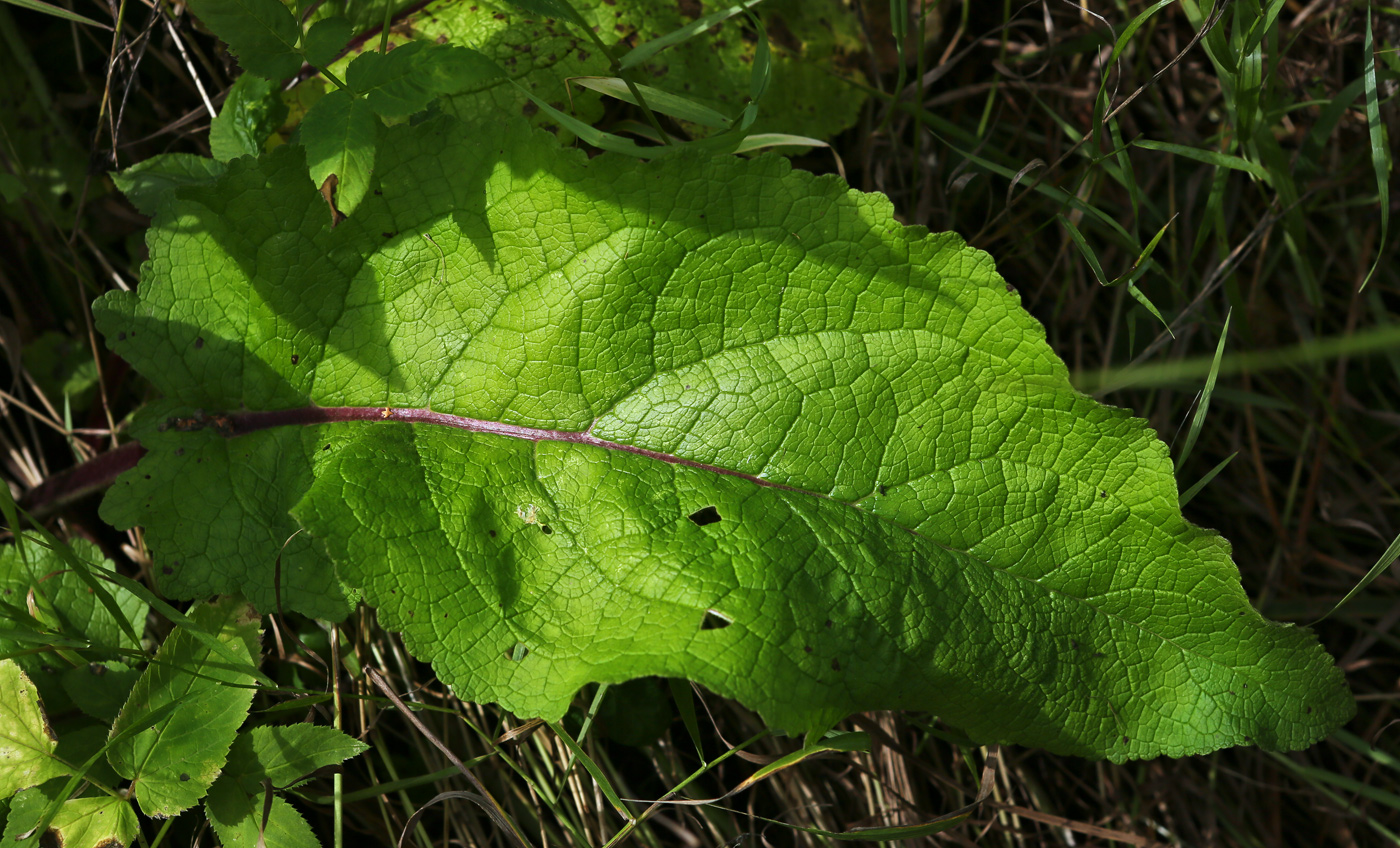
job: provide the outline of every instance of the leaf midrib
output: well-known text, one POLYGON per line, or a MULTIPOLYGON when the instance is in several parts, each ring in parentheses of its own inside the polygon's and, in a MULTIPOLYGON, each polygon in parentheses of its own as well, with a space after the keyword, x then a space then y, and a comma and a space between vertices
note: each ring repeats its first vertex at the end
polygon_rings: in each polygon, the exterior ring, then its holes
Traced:
MULTIPOLYGON (((837 500, 830 495, 780 483, 751 474, 674 455, 600 438, 586 432, 537 428, 444 413, 422 408, 387 407, 330 407, 309 406, 280 410, 242 412, 229 415, 230 437, 276 427, 346 422, 392 422, 446 426, 471 432, 538 442, 553 441, 621 451, 672 464, 743 479, 756 485, 823 499, 868 512, 857 503, 837 500)), ((1089 600, 993 564, 964 550, 952 548, 911 528, 875 513, 870 514, 943 549, 970 557, 990 569, 1034 585, 1045 592, 1078 601, 1099 615, 1116 620, 1151 636, 1185 654, 1237 673, 1239 668, 1198 652, 1121 615, 1103 610, 1089 600)))

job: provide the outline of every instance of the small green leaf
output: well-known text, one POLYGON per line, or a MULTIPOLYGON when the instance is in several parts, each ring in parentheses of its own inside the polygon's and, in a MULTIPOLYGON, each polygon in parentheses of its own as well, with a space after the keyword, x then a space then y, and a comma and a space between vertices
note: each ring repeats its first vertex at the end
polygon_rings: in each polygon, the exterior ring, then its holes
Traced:
MULTIPOLYGON (((82 638, 91 645, 109 652, 136 649, 127 633, 139 633, 144 626, 147 606, 128 591, 104 582, 100 584, 115 603, 118 620, 66 558, 59 552, 33 544, 22 556, 17 546, 0 547, 0 589, 9 598, 24 599, 33 591, 37 608, 48 620, 41 622, 51 631, 82 638)), ((76 539, 70 543, 72 554, 99 572, 113 572, 115 565, 103 557, 99 548, 86 540, 76 539)))
POLYGON ((135 837, 139 826, 137 817, 129 802, 117 796, 102 796, 64 800, 43 835, 37 833, 23 840, 19 837, 37 828, 45 809, 54 799, 46 787, 26 790, 14 797, 5 827, 3 840, 5 845, 27 848, 43 845, 58 845, 64 848, 117 848, 128 845, 135 837))
POLYGON ((91 349, 87 343, 58 332, 48 331, 23 348, 22 355, 24 366, 51 402, 60 409, 67 402, 74 411, 85 409, 96 392, 98 379, 96 366, 91 349))
POLYGON ((305 146, 310 175, 315 185, 322 186, 332 175, 336 178, 334 200, 336 209, 347 216, 357 207, 367 191, 376 155, 376 137, 380 122, 365 99, 353 96, 346 90, 335 90, 322 97, 309 111, 300 127, 301 140, 305 146))
POLYGON ((214 158, 222 163, 243 155, 260 155, 268 139, 286 120, 288 110, 280 95, 280 89, 274 82, 253 74, 244 74, 237 79, 230 89, 218 115, 211 123, 209 142, 214 158))
POLYGON ((297 48, 300 31, 296 18, 279 0, 191 0, 189 7, 211 31, 228 45, 245 71, 275 80, 280 80, 294 75, 301 68, 302 58, 297 48))
MULTIPOLYGON (((162 646, 136 685, 113 725, 108 759, 119 774, 133 782, 132 790, 145 815, 163 817, 174 815, 198 803, 219 773, 239 725, 245 720, 253 695, 253 676, 240 670, 232 670, 183 628, 177 628, 162 646), (172 705, 174 709, 154 726, 122 739, 122 731, 145 720, 150 713, 172 705)), ((190 614, 195 624, 214 634, 241 659, 252 662, 259 656, 259 616, 246 602, 232 597, 195 607, 190 614)))
POLYGON ((141 673, 118 662, 105 662, 90 664, 69 669, 62 675, 62 685, 73 701, 84 713, 110 723, 115 720, 141 673))
POLYGON ((212 785, 205 801, 206 814, 224 848, 315 848, 320 844, 303 817, 287 802, 274 794, 265 823, 263 796, 261 792, 252 795, 240 788, 237 781, 228 777, 222 777, 212 785))
POLYGON ((162 203, 174 195, 175 190, 181 186, 208 183, 225 172, 225 164, 219 160, 183 153, 157 154, 121 172, 112 172, 111 177, 116 186, 141 213, 154 217, 162 203))
POLYGON ((69 773, 68 769, 54 757, 57 741, 44 714, 36 687, 12 659, 0 660, 0 797, 7 797, 21 790, 69 773))
POLYGON ((317 21, 307 32, 304 41, 306 61, 315 67, 323 68, 331 64, 346 47, 354 32, 353 24, 343 16, 334 16, 317 21))
POLYGON ((356 93, 364 96, 375 113, 388 120, 402 119, 421 111, 437 96, 456 93, 501 77, 502 72, 494 62, 476 51, 464 47, 413 41, 386 53, 365 52, 352 62, 347 71, 346 84, 356 93))
POLYGON ((26 190, 24 183, 18 176, 8 173, 0 173, 0 199, 7 203, 12 203, 18 200, 26 190))
POLYGON ((274 789, 284 789, 307 777, 318 769, 339 763, 367 750, 368 746, 332 727, 302 724, 283 726, 264 726, 240 733, 229 752, 225 773, 237 779, 246 792, 257 792, 264 779, 270 780, 274 789))

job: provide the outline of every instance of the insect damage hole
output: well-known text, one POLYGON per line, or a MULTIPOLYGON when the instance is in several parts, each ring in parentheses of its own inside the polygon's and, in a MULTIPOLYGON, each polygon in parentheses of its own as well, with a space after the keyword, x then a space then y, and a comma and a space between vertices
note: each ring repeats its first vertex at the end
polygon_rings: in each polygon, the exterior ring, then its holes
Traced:
POLYGON ((705 526, 719 522, 721 520, 721 516, 716 507, 712 505, 701 508, 692 513, 688 516, 691 521, 698 526, 705 526))
POLYGON ((732 624, 732 619, 726 615, 714 609, 707 609, 701 623, 701 630, 716 630, 725 628, 732 624))

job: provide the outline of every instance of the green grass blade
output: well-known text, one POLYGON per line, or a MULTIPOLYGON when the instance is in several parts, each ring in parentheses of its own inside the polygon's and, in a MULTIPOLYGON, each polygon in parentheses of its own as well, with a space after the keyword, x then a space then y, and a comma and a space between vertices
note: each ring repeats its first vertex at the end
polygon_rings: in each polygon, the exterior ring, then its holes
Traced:
MULTIPOLYGON (((1153 15, 1177 0, 1160 0, 1133 18, 1116 40, 1112 52, 1103 67, 1108 69, 1113 67, 1136 33, 1153 15)), ((1107 70, 1102 76, 1098 93, 1095 100, 1093 127, 1098 128, 1101 124, 1103 115, 1107 108, 1106 94, 1109 77, 1107 70)))
POLYGON ((1149 150, 1167 152, 1207 164, 1246 172, 1266 183, 1271 182, 1271 175, 1265 167, 1238 156, 1171 143, 1148 140, 1132 141, 1133 146, 1149 150))
POLYGON ((1177 461, 1178 470, 1184 466, 1196 443, 1205 420, 1215 386, 1228 335, 1231 313, 1227 314, 1214 357, 1200 400, 1192 419, 1187 437, 1177 461))
POLYGON ((579 761, 593 778, 598 787, 618 814, 626 821, 630 822, 635 818, 627 808, 606 775, 597 764, 567 732, 560 722, 551 722, 547 724, 571 751, 571 755, 579 761))
POLYGON ((1317 620, 1314 624, 1326 619, 1337 612, 1341 607, 1349 602, 1400 558, 1400 535, 1397 536, 1367 573, 1330 611, 1317 620))
POLYGON ((1377 243, 1376 258, 1362 283, 1363 290, 1379 266, 1382 258, 1385 254, 1384 248, 1388 235, 1390 205, 1389 188, 1389 176, 1392 166, 1385 125, 1381 119, 1375 68, 1377 58, 1374 47, 1372 23, 1371 4, 1368 0, 1366 11, 1366 26, 1363 47, 1366 111, 1372 162, 1376 177, 1380 209, 1380 235, 1377 243))
POLYGON ((61 7, 47 3, 42 0, 0 0, 28 10, 34 11, 82 24, 96 27, 110 31, 112 27, 95 20, 77 14, 61 7))
MULTIPOLYGON (((1218 369, 1221 375, 1276 369, 1309 364, 1345 356, 1354 356, 1400 350, 1400 325, 1385 325, 1353 333, 1309 340, 1292 346, 1225 356, 1218 369)), ((1074 375, 1073 382, 1081 391, 1101 393, 1131 386, 1145 387, 1174 385, 1208 375, 1213 366, 1214 357, 1201 357, 1115 369, 1107 372, 1087 371, 1074 375)))
POLYGON ((1097 256, 1075 224, 1063 215, 1056 215, 1065 227, 1068 234, 1093 272, 1098 283, 1102 286, 1108 286, 1108 281, 1097 256))
MULTIPOLYGON (((635 87, 644 97, 647 104, 655 111, 686 121, 717 129, 728 129, 731 124, 730 119, 718 111, 680 96, 649 86, 639 84, 635 87)), ((607 96, 635 105, 640 105, 623 79, 612 77, 574 77, 569 81, 607 96)))
POLYGON ((1400 758, 1384 750, 1378 748, 1352 733, 1343 729, 1339 729, 1332 735, 1331 739, 1342 744, 1356 752, 1379 764, 1387 767, 1393 770, 1400 771, 1400 758))
POLYGON ((1136 286, 1134 282, 1128 282, 1126 286, 1128 292, 1135 300, 1152 314, 1164 327, 1171 336, 1175 338, 1174 332, 1172 330, 1170 324, 1145 294, 1136 286))
POLYGON ((783 133, 757 133, 748 136, 740 143, 734 153, 744 153, 771 147, 796 146, 805 147, 830 147, 826 142, 814 138, 783 133))
POLYGON ((728 19, 742 13, 759 4, 763 0, 744 0, 738 4, 702 17, 672 32, 641 44, 631 50, 618 61, 620 69, 625 70, 644 63, 663 50, 701 34, 728 19))
POLYGON ((674 701, 680 714, 683 724, 695 747, 697 753, 702 763, 706 760, 701 739, 699 724, 694 701, 694 692, 689 682, 676 678, 667 678, 667 682, 674 701))
POLYGON ((1183 508, 1207 485, 1237 457, 1239 451, 1236 451, 1218 464, 1189 489, 1180 496, 1179 505, 1183 508))

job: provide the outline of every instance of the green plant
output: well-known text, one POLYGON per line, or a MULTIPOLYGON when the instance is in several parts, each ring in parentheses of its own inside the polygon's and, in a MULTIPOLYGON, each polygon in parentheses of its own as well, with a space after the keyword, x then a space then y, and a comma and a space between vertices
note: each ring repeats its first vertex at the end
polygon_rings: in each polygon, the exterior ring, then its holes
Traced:
POLYGON ((248 717, 256 683, 274 685, 257 670, 261 653, 259 615, 246 601, 232 596, 179 613, 150 596, 141 585, 116 576, 89 543, 65 546, 44 534, 0 550, 0 584, 8 625, 0 652, 14 658, 0 659, 0 794, 10 800, 4 835, 6 843, 36 845, 46 832, 66 846, 128 845, 138 832, 134 802, 145 815, 168 820, 203 801, 209 820, 225 846, 253 846, 265 830, 268 845, 315 844, 306 822, 276 793, 292 788, 318 770, 359 754, 367 746, 332 728, 308 725, 258 726, 239 732, 248 717), (146 657, 140 636, 151 599, 177 624, 152 657, 146 657), (51 709, 66 712, 76 705, 84 715, 52 728, 39 699, 42 690, 51 709), (28 646, 52 647, 72 666, 61 672, 28 646), (32 614, 11 604, 23 597, 32 614))

